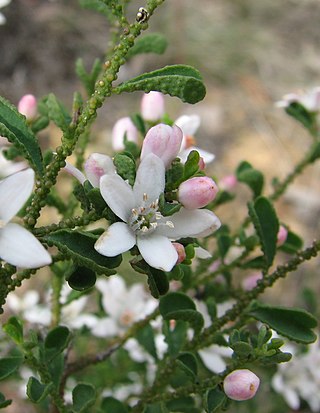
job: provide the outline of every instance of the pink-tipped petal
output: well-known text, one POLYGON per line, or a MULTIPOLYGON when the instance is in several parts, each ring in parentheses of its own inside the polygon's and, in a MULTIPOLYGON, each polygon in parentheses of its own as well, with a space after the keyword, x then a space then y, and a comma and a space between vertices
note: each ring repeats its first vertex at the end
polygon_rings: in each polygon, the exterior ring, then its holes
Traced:
POLYGON ((165 105, 163 93, 155 91, 152 91, 147 94, 144 94, 141 101, 141 114, 144 120, 152 122, 155 122, 161 119, 165 112, 165 105))
POLYGON ((158 124, 149 130, 144 140, 142 147, 141 155, 141 159, 145 158, 148 154, 152 153, 156 155, 161 158, 167 168, 171 163, 177 156, 180 150, 182 139, 182 131, 175 124, 173 127, 163 124, 158 124))
POLYGON ((84 166, 87 178, 93 187, 99 187, 100 179, 103 175, 107 174, 111 174, 115 173, 115 167, 112 160, 109 156, 103 154, 97 153, 92 153, 88 158, 84 166))
POLYGON ((125 117, 118 120, 115 124, 112 131, 112 146, 115 151, 121 151, 125 149, 124 140, 126 136, 127 140, 136 143, 138 142, 138 131, 136 127, 130 118, 131 117, 125 117))

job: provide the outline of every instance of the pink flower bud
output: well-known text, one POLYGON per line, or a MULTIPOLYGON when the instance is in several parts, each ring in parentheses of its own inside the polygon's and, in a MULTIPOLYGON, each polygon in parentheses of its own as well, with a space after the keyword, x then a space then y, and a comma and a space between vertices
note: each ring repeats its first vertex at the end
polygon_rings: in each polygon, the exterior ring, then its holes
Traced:
POLYGON ((115 124, 112 131, 112 146, 115 151, 120 151, 125 150, 124 139, 126 135, 127 140, 136 143, 138 142, 138 131, 136 127, 132 121, 129 117, 125 117, 118 120, 115 124))
POLYGON ((178 254, 177 264, 178 264, 184 261, 186 257, 186 254, 185 249, 183 245, 177 242, 172 242, 172 244, 176 250, 178 254))
POLYGON ((247 369, 238 369, 240 370, 235 370, 225 377, 223 384, 224 391, 228 398, 239 401, 247 400, 253 398, 255 395, 260 383, 260 379, 253 373, 247 369))
POLYGON ((229 191, 233 190, 236 186, 238 182, 236 176, 234 175, 228 175, 224 177, 219 181, 219 186, 221 189, 229 191))
POLYGON ((156 91, 152 91, 143 95, 141 102, 141 114, 143 119, 151 122, 155 122, 161 119, 165 112, 165 106, 164 97, 162 93, 156 91))
POLYGON ((99 187, 100 178, 104 175, 109 173, 110 174, 115 173, 115 168, 112 160, 109 156, 97 153, 92 153, 88 158, 85 163, 84 167, 86 174, 86 176, 90 183, 95 187, 99 187))
POLYGON ((18 103, 18 111, 25 116, 29 120, 30 120, 34 119, 37 115, 37 101, 34 95, 30 94, 27 94, 22 97, 18 103))
POLYGON ((181 129, 175 125, 171 127, 165 124, 158 124, 150 129, 147 133, 142 145, 141 158, 142 159, 151 153, 156 155, 163 160, 166 167, 169 167, 171 163, 177 156, 180 150, 183 135, 181 129))
POLYGON ((288 231, 284 226, 280 225, 279 230, 277 236, 277 245, 278 247, 284 244, 286 241, 288 235, 288 231))
POLYGON ((263 276, 261 272, 257 272, 245 278, 242 282, 242 288, 247 291, 249 291, 256 287, 258 281, 263 278, 263 276))
POLYGON ((179 186, 178 193, 178 200, 185 208, 190 209, 194 209, 201 208, 209 204, 215 197, 218 191, 218 187, 212 179, 208 177, 194 177, 184 182, 179 186))

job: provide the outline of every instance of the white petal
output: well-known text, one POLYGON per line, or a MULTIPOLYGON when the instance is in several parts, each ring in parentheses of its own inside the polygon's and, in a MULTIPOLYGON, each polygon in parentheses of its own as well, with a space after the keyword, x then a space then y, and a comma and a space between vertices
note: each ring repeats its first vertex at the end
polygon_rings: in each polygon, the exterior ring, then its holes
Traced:
POLYGON ((70 174, 78 180, 81 184, 82 186, 86 179, 86 178, 84 174, 77 168, 71 164, 67 162, 64 168, 64 170, 70 174))
POLYGON ((179 126, 182 131, 184 135, 194 135, 195 133, 198 129, 201 121, 199 116, 197 115, 189 115, 191 116, 185 115, 181 115, 174 123, 178 126, 179 126))
POLYGON ((4 260, 13 265, 24 268, 36 268, 48 265, 52 262, 51 256, 33 234, 32 234, 24 228, 17 224, 10 223, 0 230, 0 257, 4 260))
POLYGON ((195 247, 195 256, 198 258, 203 259, 207 259, 212 257, 212 254, 207 250, 199 246, 197 247, 195 247))
POLYGON ((203 350, 199 350, 199 355, 203 362, 206 367, 211 371, 215 373, 220 373, 226 368, 226 364, 225 362, 220 355, 215 352, 215 348, 219 346, 213 345, 208 348, 203 350))
POLYGON ((100 188, 101 194, 107 204, 116 215, 124 221, 127 222, 132 210, 135 206, 135 200, 131 186, 126 182, 117 174, 108 174, 101 177, 100 182, 100 188))
POLYGON ((28 199, 31 194, 33 188, 34 182, 34 171, 31 169, 27 169, 9 176, 0 182, 0 220, 6 223, 22 208, 28 199))
POLYGON ((0 0, 0 8, 4 7, 11 3, 11 0, 0 0))
POLYGON ((91 331, 94 336, 101 337, 108 337, 116 335, 119 333, 119 328, 114 320, 108 317, 101 319, 97 321, 96 325, 92 327, 91 331))
POLYGON ((141 204, 144 194, 148 194, 148 201, 155 201, 164 190, 165 184, 165 167, 163 161, 157 156, 151 153, 141 160, 141 162, 138 169, 133 189, 137 205, 141 204))
POLYGON ((186 149, 185 149, 180 152, 179 152, 178 156, 184 164, 187 160, 188 156, 191 151, 196 150, 203 159, 205 163, 205 164, 209 164, 211 162, 215 159, 215 155, 198 147, 191 146, 186 149))
POLYGON ((118 222, 111 225, 99 238, 96 242, 94 248, 101 254, 108 257, 113 257, 126 251, 130 250, 136 243, 136 239, 134 234, 126 224, 121 222, 118 222))
POLYGON ((219 228, 221 224, 220 221, 213 212, 203 209, 188 210, 182 207, 179 211, 171 216, 165 218, 166 221, 171 221, 173 227, 167 225, 159 226, 156 233, 160 233, 171 239, 177 239, 185 237, 198 237, 207 236, 219 228))
POLYGON ((137 238, 137 245, 142 256, 147 263, 152 267, 165 271, 170 271, 176 263, 178 258, 178 255, 174 247, 167 237, 159 235, 153 234, 149 236, 141 236, 137 238))

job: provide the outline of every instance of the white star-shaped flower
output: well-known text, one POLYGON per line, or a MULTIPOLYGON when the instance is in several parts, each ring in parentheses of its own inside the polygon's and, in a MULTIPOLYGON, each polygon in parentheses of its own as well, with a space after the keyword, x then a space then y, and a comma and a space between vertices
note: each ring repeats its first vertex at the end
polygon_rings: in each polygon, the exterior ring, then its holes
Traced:
POLYGON ((203 159, 206 165, 211 162, 215 159, 215 155, 198 147, 194 145, 195 141, 194 136, 200 125, 200 117, 197 115, 183 115, 176 119, 174 123, 182 130, 183 134, 183 138, 179 154, 177 156, 185 163, 189 154, 192 150, 196 150, 203 159))
POLYGON ((52 260, 50 255, 34 235, 18 224, 9 222, 19 211, 27 201, 32 191, 34 183, 34 171, 31 169, 27 169, 9 176, 0 182, 0 258, 12 265, 24 268, 38 268, 50 264, 52 260))
POLYGON ((102 196, 110 208, 123 222, 117 222, 113 224, 100 236, 95 245, 95 249, 102 255, 112 257, 129 250, 136 244, 144 260, 152 267, 169 272, 177 262, 178 255, 171 241, 186 237, 206 236, 219 228, 220 222, 213 212, 203 209, 188 210, 182 207, 179 212, 164 218, 158 208, 158 200, 165 187, 165 167, 163 161, 155 155, 151 153, 143 158, 137 171, 135 183, 132 187, 117 174, 107 174, 100 178, 100 190, 102 196))

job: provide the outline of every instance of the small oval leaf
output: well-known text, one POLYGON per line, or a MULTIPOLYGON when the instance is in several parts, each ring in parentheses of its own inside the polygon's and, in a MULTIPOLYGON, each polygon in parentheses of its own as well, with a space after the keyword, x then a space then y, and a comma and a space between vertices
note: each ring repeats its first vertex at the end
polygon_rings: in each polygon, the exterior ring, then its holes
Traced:
POLYGON ((279 229, 279 222, 276 213, 272 204, 267 198, 263 197, 258 197, 254 203, 249 203, 249 213, 261 243, 261 248, 264 254, 265 259, 267 268, 271 266, 273 262, 274 257, 276 253, 277 243, 277 236, 279 229))
POLYGON ((94 404, 96 397, 96 391, 93 385, 85 383, 80 383, 73 389, 72 393, 73 407, 73 411, 79 413, 86 411, 90 406, 94 404))
POLYGON ((23 361, 23 357, 21 356, 13 356, 11 357, 7 357, 0 359, 0 380, 2 380, 6 378, 12 374, 15 370, 19 368, 23 361))
POLYGON ((155 71, 143 74, 121 84, 114 89, 115 93, 142 91, 146 93, 153 91, 158 91, 173 96, 178 97, 184 102, 193 104, 202 100, 206 94, 206 90, 201 78, 200 74, 197 70, 190 66, 182 65, 171 65, 155 71))
POLYGON ((30 377, 27 384, 27 389, 26 393, 30 400, 35 403, 39 403, 43 401, 48 395, 53 385, 52 383, 47 384, 43 384, 38 381, 35 377, 30 377))
POLYGON ((43 173, 43 166, 41 150, 37 140, 33 133, 26 123, 25 117, 18 112, 15 106, 10 103, 2 97, 0 97, 0 135, 6 137, 12 143, 17 145, 24 150, 26 156, 31 164, 35 168, 39 175, 43 173))
POLYGON ((249 308, 247 314, 268 325, 278 333, 283 336, 290 338, 291 340, 306 344, 314 342, 317 338, 316 334, 311 330, 317 326, 317 319, 305 310, 298 308, 275 307, 266 305, 258 302, 259 301, 254 301, 249 308))

